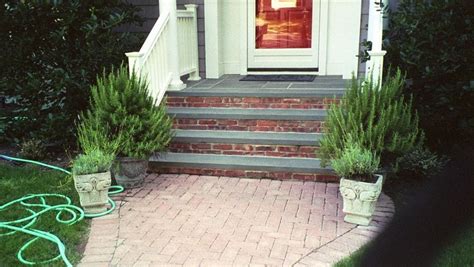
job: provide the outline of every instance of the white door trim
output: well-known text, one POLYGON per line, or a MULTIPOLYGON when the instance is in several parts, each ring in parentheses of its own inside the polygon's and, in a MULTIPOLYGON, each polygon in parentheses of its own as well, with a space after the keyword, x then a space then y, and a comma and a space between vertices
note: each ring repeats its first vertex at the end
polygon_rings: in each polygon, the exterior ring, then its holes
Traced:
POLYGON ((247 61, 248 68, 274 68, 276 64, 281 66, 281 68, 292 68, 296 69, 301 68, 318 68, 319 62, 318 58, 319 56, 320 28, 320 10, 321 0, 313 0, 312 17, 312 33, 311 48, 296 48, 274 49, 255 49, 255 37, 255 4, 257 0, 247 0, 247 20, 248 25, 247 34, 247 45, 248 49, 247 53, 248 57, 247 61))
MULTIPOLYGON (((223 69, 220 62, 219 25, 218 27, 219 21, 218 15, 219 11, 219 0, 204 0, 205 22, 205 47, 206 75, 207 78, 219 78, 223 73, 223 69)), ((320 0, 320 6, 319 41, 319 50, 318 59, 319 61, 318 72, 321 76, 327 74, 328 39, 329 15, 329 1, 335 1, 333 0, 320 0)), ((241 0, 242 7, 240 10, 240 43, 239 47, 240 57, 240 75, 247 75, 248 59, 247 52, 248 36, 247 32, 248 26, 248 0, 241 0)))
POLYGON ((240 74, 243 75, 247 75, 248 73, 248 54, 247 56, 248 50, 248 44, 247 46, 248 38, 247 30, 248 28, 248 10, 247 12, 248 6, 248 0, 244 1, 242 1, 242 7, 240 10, 240 44, 240 74))
POLYGON ((318 58, 319 62, 318 71, 319 75, 327 75, 327 66, 328 48, 328 44, 329 10, 329 0, 320 0, 320 13, 319 20, 320 18, 319 25, 319 40, 320 40, 318 48, 319 48, 318 54, 319 56, 318 58))

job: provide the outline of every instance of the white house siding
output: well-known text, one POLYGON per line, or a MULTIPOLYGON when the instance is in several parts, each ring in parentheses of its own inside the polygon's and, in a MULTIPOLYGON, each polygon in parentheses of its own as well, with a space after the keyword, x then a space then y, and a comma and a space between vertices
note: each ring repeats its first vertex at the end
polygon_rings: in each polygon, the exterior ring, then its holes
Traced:
MULTIPOLYGON (((241 14, 239 6, 239 1, 231 0, 221 0, 219 22, 221 23, 220 36, 221 49, 222 57, 221 67, 224 69, 223 73, 239 73, 239 63, 244 55, 239 55, 244 51, 240 46, 239 40, 241 29, 240 21, 237 17, 241 14), (234 19, 229 19, 229 17, 234 17, 234 19)), ((353 46, 344 48, 341 55, 339 36, 330 37, 331 29, 328 33, 328 70, 330 75, 339 68, 349 68, 341 61, 343 55, 347 60, 349 57, 354 57, 364 48, 359 44, 367 38, 367 29, 369 0, 361 0, 361 12, 359 28, 357 33, 358 37, 357 50, 353 46)), ((133 26, 123 27, 120 29, 135 32, 149 32, 159 15, 159 0, 129 0, 130 3, 134 4, 142 9, 140 13, 145 20, 142 27, 133 26)), ((198 35, 199 53, 200 73, 201 77, 206 78, 205 53, 205 31, 204 8, 204 0, 177 0, 178 8, 183 9, 185 4, 198 4, 198 35)), ((354 1, 329 0, 330 6, 330 16, 340 14, 336 11, 338 6, 347 11, 346 14, 350 14, 349 10, 354 11, 352 8, 353 4, 347 4, 354 1)), ((363 76, 365 72, 365 63, 361 63, 357 58, 357 63, 351 63, 348 66, 358 74, 363 76), (356 68, 351 65, 357 64, 356 68)), ((340 28, 330 21, 336 21, 329 18, 329 27, 333 27, 340 28)), ((350 35, 354 36, 353 29, 349 29, 350 35)), ((342 31, 345 29, 336 29, 342 31)), ((353 58, 350 61, 355 62, 353 58)))
MULTIPOLYGON (((357 56, 359 50, 360 28, 361 0, 329 0, 328 17, 327 42, 327 51, 326 74, 329 75, 342 75, 346 78, 350 78, 353 73, 357 73, 359 65, 359 60, 357 56)), ((324 56, 320 54, 320 58, 324 56)))

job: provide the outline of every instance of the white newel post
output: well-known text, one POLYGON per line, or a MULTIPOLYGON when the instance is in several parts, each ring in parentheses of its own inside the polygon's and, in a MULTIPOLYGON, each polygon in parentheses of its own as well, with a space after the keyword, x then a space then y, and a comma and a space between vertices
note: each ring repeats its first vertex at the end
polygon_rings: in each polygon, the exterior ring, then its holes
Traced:
POLYGON ((181 90, 187 86, 182 82, 180 78, 179 67, 178 36, 177 17, 177 11, 176 0, 160 0, 159 5, 160 13, 163 11, 168 10, 170 14, 169 22, 168 55, 168 62, 171 72, 171 81, 168 89, 173 90, 181 90))
POLYGON ((138 52, 130 52, 125 54, 128 58, 129 75, 130 74, 135 73, 138 78, 140 74, 140 70, 135 66, 140 66, 139 62, 142 56, 142 54, 138 52))
POLYGON ((190 73, 188 80, 194 81, 198 81, 202 79, 199 75, 200 70, 199 69, 199 57, 198 36, 198 29, 197 20, 198 22, 197 13, 197 9, 198 5, 194 4, 186 4, 185 6, 186 10, 191 11, 193 14, 193 24, 192 43, 194 48, 193 61, 194 59, 195 69, 196 69, 194 72, 190 73))
POLYGON ((380 4, 381 0, 370 0, 369 9, 368 36, 368 41, 372 41, 372 48, 368 52, 370 59, 366 64, 366 77, 372 76, 375 82, 378 81, 381 86, 383 71, 383 58, 387 51, 382 50, 383 26, 383 9, 380 4))

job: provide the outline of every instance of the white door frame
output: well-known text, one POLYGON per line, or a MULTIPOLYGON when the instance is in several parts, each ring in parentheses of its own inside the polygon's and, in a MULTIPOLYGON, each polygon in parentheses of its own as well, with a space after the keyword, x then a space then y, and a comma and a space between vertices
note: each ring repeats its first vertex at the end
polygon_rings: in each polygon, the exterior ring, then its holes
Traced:
MULTIPOLYGON (((329 2, 330 0, 319 0, 319 22, 313 20, 313 29, 319 29, 316 36, 318 36, 320 40, 317 40, 318 58, 318 70, 317 74, 322 75, 326 75, 327 71, 327 54, 328 32, 328 24, 329 2)), ((240 28, 240 41, 240 75, 248 75, 248 36, 249 22, 248 18, 249 14, 249 0, 247 0, 242 2, 243 8, 240 9, 240 22, 241 20, 240 28)), ((296 71, 291 73, 297 73, 296 71)), ((305 73, 304 71, 301 73, 305 73)))
MULTIPOLYGON (((205 38, 206 76, 209 78, 217 78, 224 73, 221 67, 219 47, 219 20, 218 15, 219 11, 219 0, 204 0, 205 22, 205 38)), ((327 48, 328 38, 328 27, 329 1, 335 1, 333 0, 320 0, 319 29, 318 58, 319 62, 318 71, 318 75, 327 75, 327 60, 328 52, 327 48)), ((248 36, 247 32, 248 28, 248 0, 242 0, 240 11, 240 42, 239 46, 240 62, 240 75, 247 75, 248 59, 247 52, 248 40, 248 36)))
POLYGON ((256 11, 256 0, 249 0, 247 9, 248 11, 248 64, 248 68, 264 69, 281 68, 299 69, 304 68, 317 68, 319 63, 318 58, 319 29, 320 1, 318 0, 312 0, 312 12, 311 16, 312 20, 311 31, 311 48, 263 48, 257 49, 255 37, 256 33, 256 21, 255 17, 256 11))

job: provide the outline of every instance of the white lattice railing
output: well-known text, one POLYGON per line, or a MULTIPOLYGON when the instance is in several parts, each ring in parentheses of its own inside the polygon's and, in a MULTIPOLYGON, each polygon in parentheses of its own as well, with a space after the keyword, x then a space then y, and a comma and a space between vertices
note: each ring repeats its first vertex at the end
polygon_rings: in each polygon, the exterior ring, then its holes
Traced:
POLYGON ((183 88, 182 83, 179 77, 186 74, 190 74, 189 80, 199 80, 198 46, 197 39, 197 15, 196 9, 197 5, 186 5, 186 10, 182 10, 171 12, 167 9, 160 6, 161 14, 146 39, 139 52, 134 52, 126 53, 129 63, 129 71, 138 75, 147 80, 150 94, 154 97, 159 105, 169 87, 179 88, 183 88), (172 45, 176 43, 179 45, 172 45))
POLYGON ((199 73, 198 48, 197 21, 196 5, 185 5, 186 10, 178 10, 177 14, 178 36, 179 66, 179 71, 181 75, 191 74, 190 80, 200 80, 199 73))

